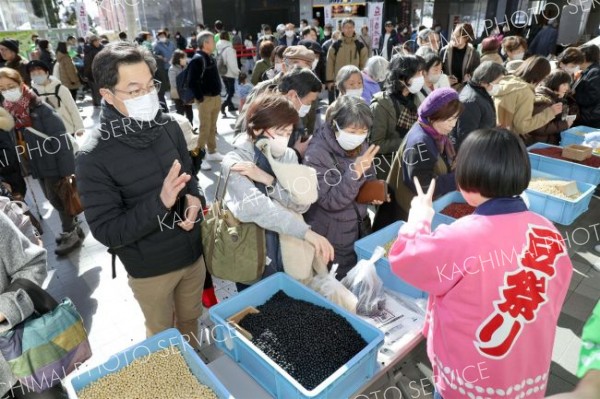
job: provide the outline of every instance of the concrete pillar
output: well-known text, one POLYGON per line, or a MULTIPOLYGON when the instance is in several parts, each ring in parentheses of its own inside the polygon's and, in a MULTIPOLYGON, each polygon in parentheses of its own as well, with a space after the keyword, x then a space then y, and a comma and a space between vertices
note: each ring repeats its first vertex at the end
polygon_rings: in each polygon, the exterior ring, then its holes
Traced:
MULTIPOLYGON (((127 34, 128 40, 133 40, 138 32, 138 25, 136 22, 136 2, 133 0, 128 0, 123 2, 125 11, 126 18, 127 34)), ((145 1, 141 0, 139 1, 145 1)))

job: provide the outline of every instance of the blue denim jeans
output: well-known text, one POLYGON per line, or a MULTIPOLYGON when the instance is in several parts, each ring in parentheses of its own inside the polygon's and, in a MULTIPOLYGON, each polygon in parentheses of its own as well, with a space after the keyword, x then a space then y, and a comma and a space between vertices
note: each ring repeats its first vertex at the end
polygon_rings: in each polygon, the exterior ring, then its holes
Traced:
POLYGON ((432 399, 443 399, 443 397, 438 393, 440 392, 436 391, 434 393, 434 398, 432 399))

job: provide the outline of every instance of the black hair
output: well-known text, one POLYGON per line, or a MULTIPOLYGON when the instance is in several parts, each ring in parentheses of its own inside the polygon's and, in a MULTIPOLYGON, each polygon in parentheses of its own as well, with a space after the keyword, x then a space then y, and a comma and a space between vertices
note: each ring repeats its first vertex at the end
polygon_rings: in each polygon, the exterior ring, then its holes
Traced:
POLYGON ((182 59, 186 59, 187 58, 187 54, 183 51, 178 49, 174 51, 170 61, 171 65, 180 66, 180 63, 182 59))
POLYGON ((433 52, 426 52, 422 57, 425 63, 425 70, 427 71, 431 68, 437 65, 442 64, 442 60, 440 56, 436 53, 432 51, 433 52))
POLYGON ((388 72, 384 86, 387 91, 391 93, 400 93, 405 88, 408 81, 419 71, 424 70, 425 64, 422 58, 414 55, 394 55, 392 58, 388 66, 388 72))
POLYGON ((466 192, 475 192, 487 198, 508 197, 519 195, 527 188, 531 179, 531 169, 529 157, 524 142, 516 134, 505 129, 493 128, 491 129, 479 129, 469 134, 460 147, 457 157, 456 177, 457 187, 466 192))
POLYGON ((127 33, 123 31, 119 33, 119 39, 122 40, 126 40, 127 38, 127 33))
POLYGON ((38 43, 39 47, 44 50, 48 50, 49 48, 49 41, 45 39, 42 39, 38 41, 38 43))
POLYGON ((67 55, 68 51, 66 42, 58 42, 56 49, 56 52, 60 52, 67 55))
POLYGON ((579 48, 584 55, 585 59, 586 62, 594 64, 600 62, 600 49, 597 45, 589 44, 588 45, 584 45, 579 48))
POLYGON ((566 72, 560 69, 556 69, 549 74, 540 84, 540 86, 545 87, 551 90, 556 92, 562 84, 571 84, 572 82, 571 76, 566 72))
POLYGON ((320 92, 322 88, 322 83, 316 75, 311 71, 304 68, 296 67, 284 75, 278 86, 278 89, 281 93, 285 94, 292 90, 296 91, 297 95, 302 98, 312 92, 320 92))
POLYGON ((127 65, 145 62, 153 76, 157 69, 156 62, 151 52, 143 46, 139 46, 128 42, 116 42, 107 45, 104 49, 99 52, 94 59, 92 65, 93 78, 100 88, 113 89, 118 82, 119 77, 118 70, 120 65, 127 65))

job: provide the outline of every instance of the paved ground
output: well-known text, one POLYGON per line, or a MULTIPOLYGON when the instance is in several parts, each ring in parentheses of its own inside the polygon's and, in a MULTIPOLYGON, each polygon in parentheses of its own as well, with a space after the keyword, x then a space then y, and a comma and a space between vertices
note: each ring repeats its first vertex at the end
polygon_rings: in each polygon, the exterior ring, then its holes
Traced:
MULTIPOLYGON (((89 335, 94 355, 83 368, 100 364, 113 354, 145 338, 143 318, 127 284, 125 272, 121 264, 117 264, 117 279, 111 279, 111 259, 104 246, 98 243, 89 233, 88 228, 84 225, 87 236, 82 247, 65 258, 57 259, 54 254, 54 236, 60 232, 60 223, 57 215, 43 196, 36 183, 32 185, 43 217, 44 234, 43 239, 48 252, 49 274, 45 284, 49 291, 58 298, 67 296, 71 298, 83 316, 89 335)), ((575 376, 582 326, 600 296, 600 272, 594 270, 593 265, 600 265, 600 259, 592 248, 599 243, 597 229, 600 218, 600 199, 593 198, 590 210, 569 227, 559 226, 560 231, 569 239, 571 246, 569 250, 575 269, 566 303, 560 316, 548 389, 548 394, 571 390, 578 380, 575 376)), ((233 137, 230 125, 235 120, 220 118, 218 123, 219 139, 218 145, 221 152, 226 152, 233 137)), ((199 177, 209 200, 213 198, 216 179, 214 170, 199 177)), ((217 295, 221 300, 235 294, 235 286, 217 280, 217 295)), ((86 105, 83 110, 86 128, 91 128, 97 117, 97 109, 86 105)), ((211 348, 202 354, 205 359, 215 358, 211 348)), ((200 321, 203 326, 206 322, 206 313, 200 321)))

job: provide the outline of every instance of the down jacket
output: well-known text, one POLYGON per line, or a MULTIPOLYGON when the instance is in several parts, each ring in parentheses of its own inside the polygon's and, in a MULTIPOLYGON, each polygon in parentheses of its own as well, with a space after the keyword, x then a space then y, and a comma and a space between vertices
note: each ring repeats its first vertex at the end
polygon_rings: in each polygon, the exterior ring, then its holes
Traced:
POLYGON ((182 166, 181 173, 190 173, 191 179, 180 193, 180 198, 189 193, 204 201, 200 193, 197 177, 192 173, 192 162, 186 147, 186 143, 178 123, 167 114, 159 112, 153 121, 143 123, 123 116, 112 106, 103 102, 99 129, 90 134, 89 140, 81 147, 77 162, 78 189, 91 232, 94 237, 118 256, 130 276, 140 278, 157 276, 181 269, 194 263, 202 254, 200 223, 196 224, 192 231, 187 232, 177 226, 180 219, 173 210, 166 209, 159 197, 163 182, 175 160, 179 160, 182 166))
POLYGON ((591 127, 600 128, 600 64, 596 63, 588 67, 583 73, 580 79, 576 84, 575 93, 575 99, 579 107, 580 115, 577 124, 591 127))
MULTIPOLYGON (((327 238, 334 248, 335 256, 333 263, 339 263, 337 278, 342 279, 350 269, 356 265, 357 259, 354 250, 354 244, 359 238, 359 224, 367 215, 367 205, 356 203, 356 198, 360 189, 365 181, 376 179, 374 166, 357 179, 352 165, 356 160, 356 156, 351 156, 340 147, 331 128, 328 124, 323 124, 310 141, 303 163, 314 168, 317 172, 319 187, 319 194, 317 202, 313 204, 305 215, 305 220, 315 232, 327 238)), ((360 154, 364 153, 369 146, 365 141, 360 148, 360 154)))
POLYGON ((455 143, 455 147, 457 151, 460 146, 469 133, 477 129, 484 128, 492 128, 496 126, 496 112, 492 98, 484 88, 469 82, 463 89, 459 96, 459 100, 464 106, 464 110, 460 115, 455 128, 452 133, 452 137, 455 143))

